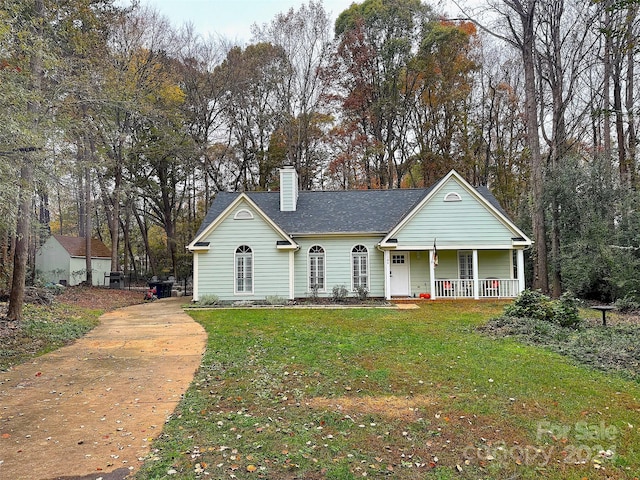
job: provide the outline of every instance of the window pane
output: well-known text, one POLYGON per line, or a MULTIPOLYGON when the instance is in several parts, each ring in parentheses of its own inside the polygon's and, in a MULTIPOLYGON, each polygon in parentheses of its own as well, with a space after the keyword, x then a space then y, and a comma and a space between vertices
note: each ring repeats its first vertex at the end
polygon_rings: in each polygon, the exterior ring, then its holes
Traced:
POLYGON ((459 255, 459 269, 460 279, 473 279, 473 258, 471 252, 461 252, 459 255))
POLYGON ((309 249, 309 288, 312 289, 324 290, 325 286, 325 280, 324 261, 325 257, 324 250, 321 246, 316 245, 309 249))
POLYGON ((251 293, 253 289, 252 280, 252 256, 251 249, 247 246, 240 246, 236 251, 236 291, 239 293, 251 293))
MULTIPOLYGON (((352 277, 353 285, 354 289, 361 287, 367 288, 367 257, 366 253, 352 253, 352 277)), ((356 250, 354 247, 354 251, 356 250)))

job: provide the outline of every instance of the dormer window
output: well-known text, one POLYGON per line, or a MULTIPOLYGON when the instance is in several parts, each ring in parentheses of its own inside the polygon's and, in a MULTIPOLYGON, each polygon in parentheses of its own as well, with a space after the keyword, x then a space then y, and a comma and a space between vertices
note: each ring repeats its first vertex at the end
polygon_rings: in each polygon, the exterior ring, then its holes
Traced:
POLYGON ((252 212, 246 209, 241 209, 235 214, 234 219, 237 220, 251 220, 254 218, 252 212))
POLYGON ((458 202, 462 201, 462 199, 459 193, 455 192, 448 192, 444 197, 444 201, 447 202, 458 202))

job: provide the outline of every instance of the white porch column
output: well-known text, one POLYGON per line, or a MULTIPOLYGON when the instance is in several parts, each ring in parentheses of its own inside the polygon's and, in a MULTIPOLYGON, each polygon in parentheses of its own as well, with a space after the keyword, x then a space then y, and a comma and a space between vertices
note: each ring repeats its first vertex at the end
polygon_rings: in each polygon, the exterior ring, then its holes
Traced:
POLYGON ((429 250, 429 261, 430 283, 430 289, 431 299, 436 300, 435 266, 434 261, 434 250, 429 250))
POLYGON ((473 291, 474 299, 479 299, 479 290, 478 267, 478 252, 475 248, 472 252, 473 278, 473 291))
POLYGON ((525 286, 524 263, 524 249, 517 249, 517 265, 518 287, 518 294, 525 290, 525 286))
POLYGON ((289 299, 292 300, 295 298, 295 251, 290 249, 289 254, 289 299))
POLYGON ((390 285, 390 257, 389 250, 384 250, 384 291, 386 300, 391 300, 390 285))

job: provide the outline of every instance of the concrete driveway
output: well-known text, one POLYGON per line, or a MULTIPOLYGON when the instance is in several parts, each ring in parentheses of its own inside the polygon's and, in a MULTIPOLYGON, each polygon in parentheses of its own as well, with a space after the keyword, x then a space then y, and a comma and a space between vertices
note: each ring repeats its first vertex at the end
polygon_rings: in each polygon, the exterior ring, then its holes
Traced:
POLYGON ((102 316, 100 325, 75 343, 6 372, 0 372, 0 478, 15 480, 47 480, 65 478, 119 480, 136 471, 149 451, 150 442, 160 434, 166 419, 173 412, 200 364, 206 341, 206 334, 201 326, 184 313, 180 307, 186 300, 182 299, 166 299, 116 310, 102 316))

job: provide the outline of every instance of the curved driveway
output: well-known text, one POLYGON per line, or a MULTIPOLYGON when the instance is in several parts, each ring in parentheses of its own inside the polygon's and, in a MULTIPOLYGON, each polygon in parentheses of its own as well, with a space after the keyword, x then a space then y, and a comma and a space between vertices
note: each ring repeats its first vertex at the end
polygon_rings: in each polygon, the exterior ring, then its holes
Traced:
POLYGON ((0 374, 0 478, 16 480, 45 480, 61 478, 120 479, 137 470, 148 453, 150 442, 159 435, 166 419, 174 410, 193 378, 205 349, 206 335, 202 327, 185 314, 180 307, 186 300, 173 298, 120 309, 103 315, 99 326, 73 344, 0 374))

